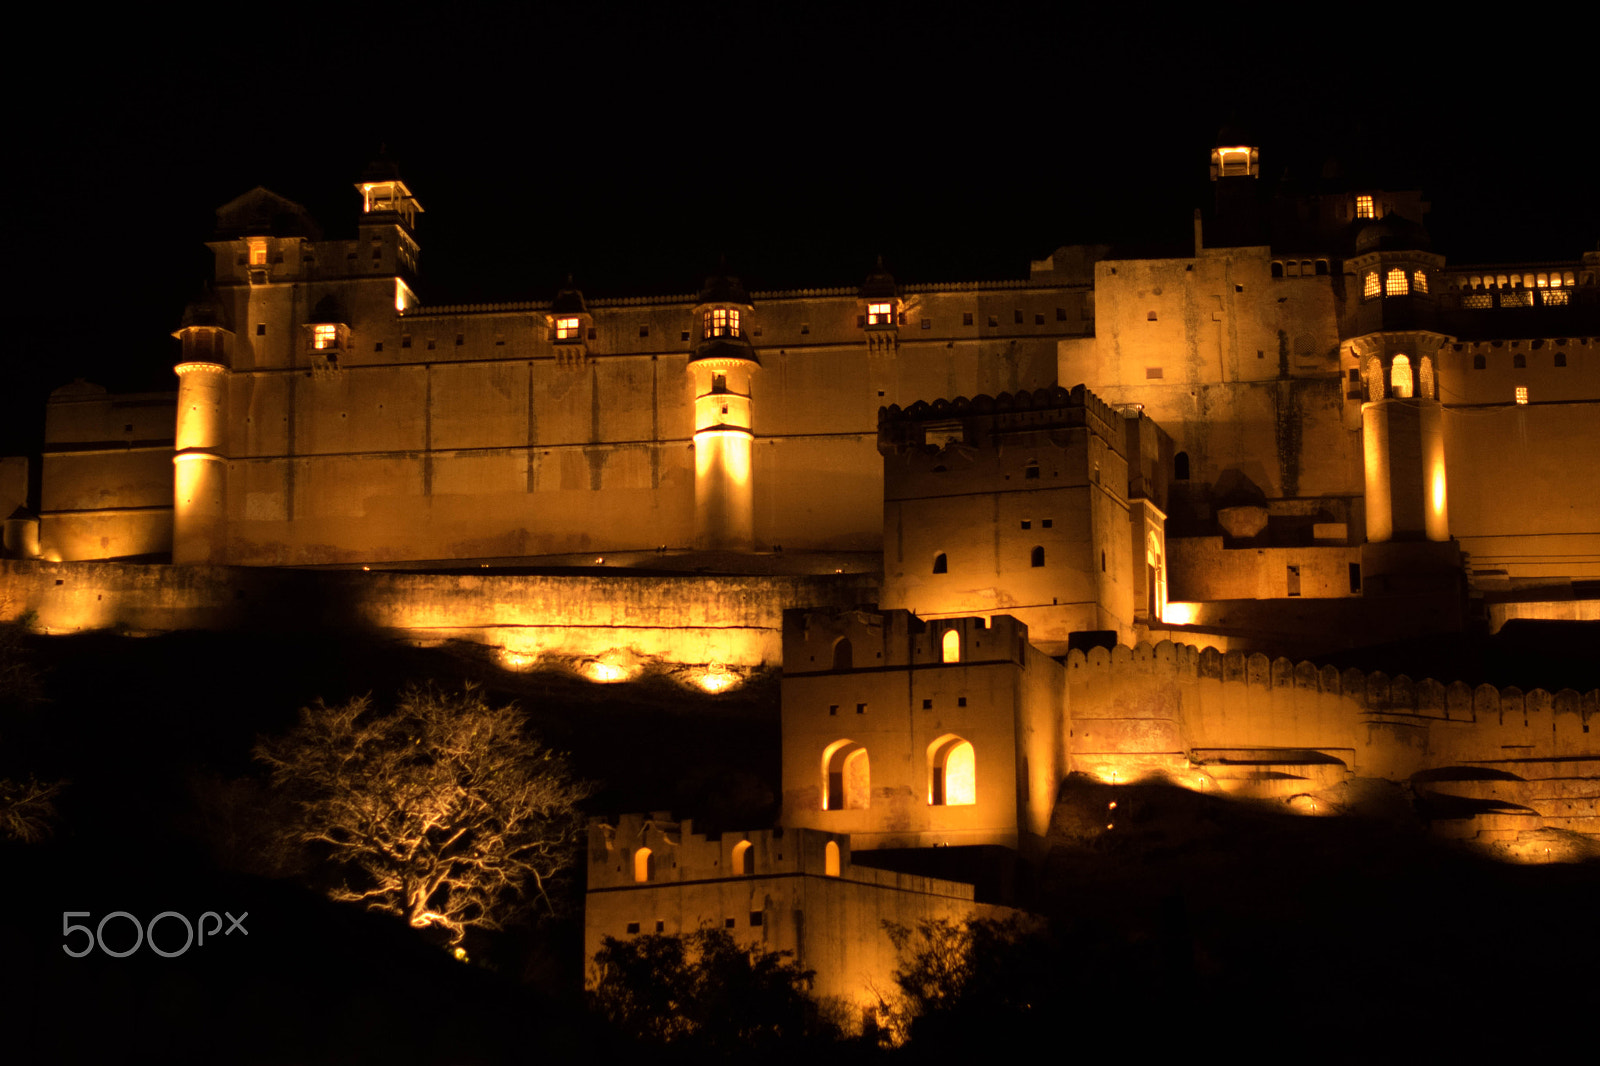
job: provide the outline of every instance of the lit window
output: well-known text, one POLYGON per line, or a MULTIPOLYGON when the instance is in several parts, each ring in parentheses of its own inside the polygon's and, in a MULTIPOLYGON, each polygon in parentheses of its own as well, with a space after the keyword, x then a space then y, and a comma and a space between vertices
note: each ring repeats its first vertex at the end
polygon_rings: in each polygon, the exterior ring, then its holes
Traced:
POLYGON ((338 326, 330 324, 318 324, 312 326, 313 336, 313 348, 319 350, 336 349, 338 345, 338 326))
POLYGON ((556 319, 556 340, 561 341, 577 340, 580 335, 580 319, 576 317, 564 317, 556 319))
POLYGON ((1515 400, 1517 404, 1524 405, 1528 403, 1528 388, 1524 386, 1518 386, 1515 390, 1515 400))
POLYGON ((268 259, 268 249, 266 239, 251 239, 249 243, 249 257, 250 265, 255 266, 267 265, 268 259))
POLYGON ((1413 272, 1413 286, 1416 292, 1422 294, 1428 294, 1428 288, 1427 275, 1420 269, 1413 272))
POLYGON ((716 308, 705 312, 704 317, 705 334, 707 338, 728 336, 729 337, 739 337, 739 313, 737 309, 716 308))
POLYGON ((1370 219, 1375 218, 1375 201, 1372 195, 1363 194, 1356 197, 1356 218, 1361 219, 1370 219))
POLYGON ((633 862, 634 869, 633 873, 635 882, 641 883, 650 881, 653 877, 654 869, 653 853, 649 847, 641 847, 635 852, 633 862))
POLYGON ((893 304, 886 302, 868 304, 868 324, 874 326, 893 325, 893 304))
POLYGON ((1366 274, 1364 284, 1364 298, 1374 298, 1380 296, 1380 285, 1378 273, 1374 271, 1366 274))
POLYGON ((1385 282, 1385 296, 1407 295, 1408 291, 1408 285, 1406 275, 1403 270, 1396 268, 1388 271, 1385 282))
POLYGON ((1405 399, 1413 398, 1413 384, 1410 361, 1407 356, 1401 354, 1395 356, 1391 371, 1391 387, 1394 398, 1405 399))
POLYGON ((957 629, 948 629, 942 637, 941 652, 942 662, 947 663, 960 662, 960 635, 957 629))
POLYGON ((934 741, 929 750, 929 803, 935 806, 971 805, 975 803, 975 754, 971 743, 957 736, 947 734, 934 741))

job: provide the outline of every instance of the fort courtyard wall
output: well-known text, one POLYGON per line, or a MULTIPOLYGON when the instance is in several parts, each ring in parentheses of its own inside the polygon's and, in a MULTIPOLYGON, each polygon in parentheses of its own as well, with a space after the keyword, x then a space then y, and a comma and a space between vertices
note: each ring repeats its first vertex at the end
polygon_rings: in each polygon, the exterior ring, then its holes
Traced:
MULTIPOLYGON (((974 902, 972 885, 857 866, 851 862, 851 838, 847 835, 788 827, 708 836, 694 833, 692 821, 673 822, 668 815, 629 815, 613 823, 591 822, 588 840, 588 889, 585 905, 585 958, 592 960, 608 936, 621 940, 634 935, 691 933, 703 928, 724 929, 740 944, 766 951, 790 951, 801 968, 816 970, 815 996, 841 998, 856 1011, 874 1013, 892 988, 899 957, 883 925, 888 921, 912 928, 922 920, 1009 916, 1010 909, 974 902)), ((591 965, 587 976, 591 988, 598 975, 591 965)))
POLYGON ((782 611, 801 604, 847 607, 876 596, 876 578, 858 575, 714 577, 704 576, 530 575, 344 571, 288 571, 248 567, 156 566, 102 562, 55 563, 0 560, 0 621, 14 621, 26 615, 43 631, 60 634, 111 628, 138 633, 279 626, 351 626, 428 644, 458 639, 496 648, 507 666, 527 669, 544 657, 583 661, 595 680, 623 680, 652 658, 673 666, 715 664, 739 668, 776 667, 782 660, 782 611))

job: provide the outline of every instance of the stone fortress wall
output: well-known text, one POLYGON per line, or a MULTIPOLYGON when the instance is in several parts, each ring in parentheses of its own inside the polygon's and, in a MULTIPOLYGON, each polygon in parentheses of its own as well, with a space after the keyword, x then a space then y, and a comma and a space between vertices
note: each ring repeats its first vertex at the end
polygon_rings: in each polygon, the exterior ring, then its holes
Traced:
POLYGON ((1511 840, 1543 827, 1600 837, 1600 690, 1554 692, 1413 678, 1207 649, 1164 642, 1069 652, 1065 659, 1069 770, 1123 783, 1155 775, 1187 786, 1288 801, 1324 796, 1324 810, 1338 809, 1337 786, 1359 777, 1410 783, 1427 792, 1476 801, 1476 817, 1453 828, 1486 841, 1511 840))

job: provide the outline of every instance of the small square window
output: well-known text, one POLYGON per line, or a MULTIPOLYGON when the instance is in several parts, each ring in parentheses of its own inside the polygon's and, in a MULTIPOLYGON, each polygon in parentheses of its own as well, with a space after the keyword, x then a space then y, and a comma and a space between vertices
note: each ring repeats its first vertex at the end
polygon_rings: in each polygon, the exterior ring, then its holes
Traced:
POLYGON ((463 334, 458 333, 455 338, 455 345, 459 347, 464 345, 465 338, 463 334))
POLYGON ((665 924, 663 920, 657 920, 655 923, 655 932, 659 934, 664 932, 665 924))
POLYGON ((867 315, 858 315, 858 323, 857 321, 858 328, 864 328, 867 323, 867 315))
POLYGON ((1062 307, 1055 308, 1055 317, 1057 322, 1064 322, 1067 320, 1066 309, 1062 307))
POLYGON ((998 328, 998 315, 988 315, 987 320, 988 326, 992 328, 998 328))
POLYGON ((638 934, 640 931, 640 923, 636 922, 631 922, 627 924, 627 934, 638 934))
POLYGON ((736 927, 736 918, 730 917, 725 919, 725 928, 732 929, 736 927))
POLYGON ((590 327, 587 332, 587 337, 590 341, 596 339, 596 328, 590 327))
POLYGON ((408 335, 402 335, 401 344, 402 349, 409 349, 411 346, 411 337, 408 335))
POLYGON ((686 330, 681 332, 680 339, 682 341, 690 341, 690 332, 686 330))
POLYGON ((435 350, 436 344, 435 340, 431 338, 426 341, 426 350, 435 350))
POLYGON ((962 316, 962 324, 965 326, 970 326, 974 324, 974 315, 970 312, 964 312, 962 316))
POLYGON ((922 705, 924 709, 933 709, 933 700, 930 698, 925 698, 922 705))
POLYGON ((1163 379, 1164 375, 1164 368, 1160 367, 1145 367, 1145 376, 1147 380, 1163 379))
POLYGON ((764 912, 760 911, 751 911, 749 914, 749 924, 753 927, 761 927, 764 923, 764 912))
POLYGON ((838 705, 829 705, 829 712, 830 716, 836 716, 838 712, 838 705))
POLYGON ((1486 369, 1486 356, 1482 353, 1473 355, 1473 370, 1479 370, 1486 369))
POLYGON ((255 332, 257 336, 264 336, 266 333, 266 325, 263 323, 257 323, 255 332))
POLYGON ((1020 325, 1024 323, 1024 318, 1023 313, 1019 308, 1014 311, 1014 323, 1020 325))
POLYGON ((927 330, 931 329, 931 319, 925 317, 921 319, 920 325, 920 329, 927 330))
POLYGON ((858 703, 856 706, 856 713, 859 715, 864 715, 866 708, 866 703, 858 703))
POLYGON ((1023 519, 1020 523, 1020 528, 1024 530, 1031 529, 1031 520, 1023 519))
POLYGON ((1556 367, 1567 367, 1567 361, 1566 353, 1557 351, 1553 357, 1553 365, 1556 367))
POLYGON ((1047 518, 1042 521, 1042 527, 1047 529, 1053 527, 1053 520, 1051 519, 1047 518))
POLYGON ((638 334, 640 338, 648 338, 649 334, 649 325, 640 325, 638 334))
POLYGON ((967 698, 963 696, 958 698, 958 707, 967 707, 967 698))
POLYGON ((800 333, 803 335, 809 335, 810 331, 809 323, 803 323, 801 327, 800 333))
POLYGON ((383 351, 383 342, 379 341, 374 343, 374 351, 379 352, 383 351))

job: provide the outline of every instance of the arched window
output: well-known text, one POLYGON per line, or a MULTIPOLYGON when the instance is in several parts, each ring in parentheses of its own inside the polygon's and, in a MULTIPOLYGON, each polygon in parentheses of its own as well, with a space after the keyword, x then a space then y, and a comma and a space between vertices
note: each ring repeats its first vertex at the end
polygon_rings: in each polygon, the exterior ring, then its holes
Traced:
POLYGON ((1182 482, 1190 479, 1190 460, 1186 452, 1178 452, 1174 457, 1174 479, 1182 482))
POLYGON ((635 851, 633 861, 635 882, 643 883, 653 879, 654 867, 653 852, 647 847, 641 847, 635 851))
POLYGON ((1388 270, 1385 281, 1385 296, 1392 296, 1406 295, 1408 291, 1408 282, 1404 270, 1397 268, 1388 270))
POLYGON ((1427 275, 1419 269, 1414 271, 1413 276, 1413 285, 1416 292, 1422 294, 1427 294, 1429 290, 1428 288, 1427 275))
POLYGON ((1272 261, 1270 270, 1272 278, 1282 278, 1284 275, 1284 264, 1279 261, 1272 261))
POLYGON ((824 751, 822 761, 824 780, 823 810, 866 809, 870 804, 870 767, 867 749, 848 738, 831 743, 824 751))
POLYGON ((1375 271, 1365 274, 1363 296, 1368 299, 1375 298, 1380 295, 1380 282, 1378 273, 1375 271))
POLYGON ((942 638, 942 662, 947 663, 960 662, 960 634, 958 629, 947 629, 942 638))
POLYGON ((841 876, 841 855, 839 846, 836 842, 830 841, 825 845, 825 876, 836 877, 841 876))
POLYGON ((1431 358, 1423 356, 1419 363, 1419 386, 1421 399, 1435 399, 1435 393, 1434 368, 1431 358))
POLYGON ((1413 381, 1410 362, 1407 356, 1403 354, 1397 354, 1393 361, 1390 378, 1392 394, 1395 398, 1405 399, 1413 397, 1413 381))
POLYGON ((971 805, 975 803, 975 753, 971 743, 953 734, 947 734, 933 741, 928 748, 929 788, 929 804, 936 806, 971 805))
POLYGON ((832 669, 837 670, 849 670, 853 668, 853 657, 851 641, 847 638, 841 637, 834 642, 833 649, 833 658, 832 669))
POLYGON ((753 874, 753 864, 752 843, 747 840, 736 843, 732 851, 731 873, 737 876, 753 874))
POLYGON ((1031 551, 1031 566, 1037 568, 1045 566, 1045 555, 1043 546, 1034 546, 1031 551))
POLYGON ((1375 401, 1383 399, 1385 394, 1381 363, 1378 357, 1372 355, 1364 365, 1363 376, 1369 401, 1375 401))
POLYGON ((939 553, 934 558, 932 570, 933 574, 943 574, 948 572, 948 562, 946 553, 939 553))

